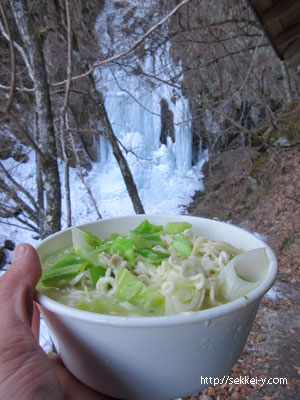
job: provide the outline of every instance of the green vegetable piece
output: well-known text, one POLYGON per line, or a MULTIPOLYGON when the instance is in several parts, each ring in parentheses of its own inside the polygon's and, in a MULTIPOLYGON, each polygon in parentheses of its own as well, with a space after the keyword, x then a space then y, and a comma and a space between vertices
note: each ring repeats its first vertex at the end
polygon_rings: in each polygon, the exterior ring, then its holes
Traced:
POLYGON ((43 267, 44 267, 48 268, 53 266, 55 263, 61 259, 66 257, 66 256, 74 253, 74 251, 73 247, 68 247, 70 248, 65 248, 54 253, 49 256, 44 260, 43 261, 43 267))
POLYGON ((141 248, 143 249, 138 249, 137 248, 136 253, 140 255, 148 262, 155 265, 161 264, 161 262, 169 257, 170 255, 171 254, 162 252, 147 248, 141 248))
POLYGON ((130 303, 140 307, 148 312, 153 314, 160 315, 164 314, 165 304, 165 300, 163 296, 149 288, 142 282, 132 274, 129 270, 124 267, 121 267, 118 272, 117 277, 117 284, 115 294, 115 298, 121 301, 126 301, 130 303))
POLYGON ((72 265, 82 263, 82 260, 80 256, 75 252, 67 254, 65 257, 63 257, 55 262, 51 268, 51 270, 54 269, 56 269, 70 265, 72 265))
POLYGON ((186 257, 190 255, 192 251, 192 247, 189 241, 184 235, 185 234, 181 233, 171 242, 171 246, 175 248, 179 253, 186 257))
POLYGON ((102 242, 102 240, 95 235, 90 232, 86 229, 84 229, 85 238, 88 244, 93 248, 95 248, 101 246, 102 242))
POLYGON ((141 224, 136 227, 133 231, 142 234, 154 234, 159 232, 163 230, 163 226, 159 225, 155 225, 150 223, 146 218, 141 224))
POLYGON ((95 266, 90 268, 89 267, 89 272, 91 280, 93 287, 95 287, 100 277, 101 277, 105 276, 106 270, 107 269, 101 266, 95 266))
POLYGON ((76 251, 80 251, 84 250, 89 251, 94 247, 91 247, 88 243, 86 239, 86 234, 83 230, 74 227, 71 231, 72 235, 72 243, 73 247, 76 251))
POLYGON ((98 249, 95 249, 88 251, 84 249, 81 251, 77 250, 72 253, 69 254, 57 261, 51 268, 51 269, 55 269, 63 267, 69 265, 87 263, 87 268, 93 267, 99 265, 98 255, 99 253, 98 249))
POLYGON ((129 231, 129 236, 132 240, 136 248, 151 248, 156 245, 160 245, 163 246, 164 244, 162 240, 159 235, 155 234, 141 234, 133 230, 129 231))
POLYGON ((165 233, 168 234, 176 234, 184 232, 184 230, 188 229, 192 227, 192 225, 186 222, 170 222, 166 224, 165 233))
POLYGON ((122 237, 118 237, 112 241, 112 249, 113 253, 115 253, 120 252, 120 253, 125 260, 127 260, 132 267, 136 265, 135 258, 133 245, 133 241, 130 239, 122 237))
POLYGON ((76 308, 81 310, 86 311, 104 314, 127 315, 131 314, 130 313, 126 308, 121 306, 116 300, 106 298, 98 299, 100 298, 89 301, 83 301, 76 305, 76 308))
POLYGON ((82 263, 78 264, 74 264, 58 268, 51 268, 43 271, 42 278, 42 284, 46 287, 53 287, 58 285, 60 281, 64 280, 68 281, 73 279, 78 274, 83 271, 87 268, 87 263, 82 263))
POLYGON ((96 249, 100 252, 98 253, 104 252, 108 254, 112 254, 112 247, 113 241, 111 240, 107 240, 102 242, 101 246, 100 246, 96 249))
MULTIPOLYGON (((78 251, 77 253, 79 258, 83 261, 89 262, 88 263, 88 267, 98 266, 100 265, 99 260, 99 255, 100 253, 99 248, 96 248, 88 251, 84 249, 82 251, 78 251)), ((105 266, 101 265, 102 266, 104 267, 105 266)))
POLYGON ((129 232, 129 236, 133 241, 134 245, 138 248, 151 248, 156 245, 164 245, 164 244, 158 233, 164 229, 161 225, 157 225, 151 224, 148 220, 144 220, 139 226, 129 232))

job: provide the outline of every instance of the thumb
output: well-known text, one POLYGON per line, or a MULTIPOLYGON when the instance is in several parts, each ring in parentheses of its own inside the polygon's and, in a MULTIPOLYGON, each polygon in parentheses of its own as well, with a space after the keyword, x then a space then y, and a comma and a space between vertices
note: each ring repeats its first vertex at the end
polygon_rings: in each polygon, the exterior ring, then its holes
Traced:
POLYGON ((33 297, 34 289, 41 275, 41 265, 36 251, 30 244, 22 244, 17 246, 13 254, 12 260, 12 264, 0 279, 0 313, 1 317, 0 324, 0 328, 4 327, 8 328, 20 324, 31 324, 33 305, 33 297))

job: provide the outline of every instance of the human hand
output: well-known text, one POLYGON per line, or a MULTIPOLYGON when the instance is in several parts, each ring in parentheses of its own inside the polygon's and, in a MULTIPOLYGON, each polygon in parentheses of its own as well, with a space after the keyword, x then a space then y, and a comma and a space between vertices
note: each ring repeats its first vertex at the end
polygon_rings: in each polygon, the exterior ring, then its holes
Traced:
POLYGON ((64 366, 58 355, 50 359, 38 344, 39 320, 39 310, 33 300, 34 289, 41 275, 41 265, 37 254, 34 248, 27 244, 21 244, 14 250, 12 264, 0 279, 0 398, 12 400, 60 400, 64 399, 71 400, 109 400, 109 397, 100 394, 89 388, 76 379, 64 366))

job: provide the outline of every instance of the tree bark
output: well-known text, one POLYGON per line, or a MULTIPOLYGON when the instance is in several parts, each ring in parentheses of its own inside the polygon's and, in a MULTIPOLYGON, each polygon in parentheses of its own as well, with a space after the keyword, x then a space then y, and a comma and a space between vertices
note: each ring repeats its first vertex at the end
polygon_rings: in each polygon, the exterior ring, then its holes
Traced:
POLYGON ((47 73, 43 51, 41 38, 31 19, 26 0, 10 0, 11 7, 13 11, 14 17, 24 44, 25 50, 28 56, 33 76, 35 87, 34 95, 35 93, 36 110, 38 117, 38 125, 40 145, 44 157, 41 161, 41 166, 44 177, 44 183, 46 204, 44 213, 41 224, 41 236, 45 237, 61 229, 61 197, 60 182, 57 161, 57 156, 55 138, 49 90, 47 78, 47 73))

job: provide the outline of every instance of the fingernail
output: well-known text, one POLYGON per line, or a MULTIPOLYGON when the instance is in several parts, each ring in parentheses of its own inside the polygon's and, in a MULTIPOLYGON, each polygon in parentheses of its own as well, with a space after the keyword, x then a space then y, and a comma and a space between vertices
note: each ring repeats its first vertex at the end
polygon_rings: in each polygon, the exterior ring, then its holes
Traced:
POLYGON ((23 244, 19 245, 18 245, 14 251, 12 257, 12 262, 14 262, 20 259, 25 256, 25 255, 27 251, 27 246, 23 244))

